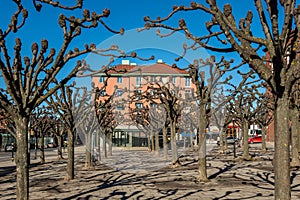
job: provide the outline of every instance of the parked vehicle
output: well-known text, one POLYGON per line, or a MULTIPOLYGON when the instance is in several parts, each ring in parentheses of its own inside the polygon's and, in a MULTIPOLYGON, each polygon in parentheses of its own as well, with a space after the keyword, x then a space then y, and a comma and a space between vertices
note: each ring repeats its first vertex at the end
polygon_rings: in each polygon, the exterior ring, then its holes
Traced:
MULTIPOLYGON (((239 143, 239 139, 235 137, 231 136, 230 136, 226 138, 227 142, 227 144, 229 144, 233 145, 234 143, 238 145, 239 143)), ((218 145, 220 145, 220 141, 218 139, 217 144, 218 145)), ((225 140, 222 141, 225 143, 225 140)))
POLYGON ((249 144, 257 143, 261 143, 262 141, 262 136, 260 136, 256 135, 256 136, 249 138, 248 141, 249 144))
POLYGON ((56 147, 55 143, 48 143, 47 146, 47 148, 52 148, 56 147))

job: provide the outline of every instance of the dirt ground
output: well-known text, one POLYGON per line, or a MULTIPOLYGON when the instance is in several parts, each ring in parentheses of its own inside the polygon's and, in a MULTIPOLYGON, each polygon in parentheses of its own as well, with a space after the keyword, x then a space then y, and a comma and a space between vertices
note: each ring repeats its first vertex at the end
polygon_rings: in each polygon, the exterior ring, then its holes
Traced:
MULTIPOLYGON (((243 161, 238 157, 242 154, 241 149, 237 149, 237 158, 233 157, 232 149, 229 149, 226 155, 220 154, 216 145, 208 153, 207 161, 208 167, 208 174, 210 181, 206 183, 197 182, 197 153, 186 150, 180 151, 180 158, 181 166, 176 168, 171 168, 169 162, 156 155, 145 150, 137 150, 116 148, 113 152, 113 156, 102 160, 100 164, 96 165, 91 169, 84 169, 84 146, 76 147, 76 178, 68 182, 64 180, 66 172, 66 159, 58 161, 55 156, 55 152, 51 155, 47 155, 47 162, 42 165, 37 162, 32 162, 30 169, 30 199, 36 200, 45 199, 58 199, 62 200, 73 199, 83 200, 84 199, 144 199, 210 199, 214 200, 223 199, 266 199, 264 200, 274 199, 274 176, 272 164, 273 150, 269 147, 268 153, 262 154, 258 146, 253 146, 249 149, 254 160, 250 161, 243 161)), ((6 200, 15 199, 15 167, 0 162, 0 200, 6 200)), ((291 169, 291 177, 292 199, 300 199, 300 173, 299 169, 291 169)))

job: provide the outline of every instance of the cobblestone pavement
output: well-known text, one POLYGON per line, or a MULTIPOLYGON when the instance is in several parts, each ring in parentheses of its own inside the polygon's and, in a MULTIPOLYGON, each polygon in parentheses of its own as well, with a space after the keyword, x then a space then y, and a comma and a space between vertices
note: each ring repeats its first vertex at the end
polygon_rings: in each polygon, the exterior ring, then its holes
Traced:
MULTIPOLYGON (((274 199, 274 177, 272 165, 272 147, 267 153, 262 154, 258 146, 251 146, 250 151, 253 157, 253 161, 244 161, 239 158, 241 154, 241 148, 236 149, 238 158, 233 158, 232 148, 224 155, 219 153, 216 146, 211 149, 207 158, 209 182, 205 183, 201 183, 197 182, 197 153, 190 151, 181 149, 180 154, 181 167, 171 168, 169 164, 170 160, 166 161, 159 156, 142 149, 130 149, 114 148, 113 155, 106 159, 102 159, 101 163, 90 169, 84 168, 84 146, 76 147, 76 178, 68 182, 64 180, 66 164, 66 159, 62 160, 56 160, 56 151, 47 152, 46 156, 47 160, 46 164, 40 165, 37 160, 33 161, 30 170, 30 199, 38 200, 43 199, 96 199, 190 199, 211 199, 215 200, 220 199, 260 199, 264 200, 274 199)), ((11 162, 2 162, 0 165, 0 199, 9 200, 15 198, 15 172, 14 167, 11 162)), ((291 176, 292 199, 300 199, 300 171, 297 169, 292 169, 291 176)))

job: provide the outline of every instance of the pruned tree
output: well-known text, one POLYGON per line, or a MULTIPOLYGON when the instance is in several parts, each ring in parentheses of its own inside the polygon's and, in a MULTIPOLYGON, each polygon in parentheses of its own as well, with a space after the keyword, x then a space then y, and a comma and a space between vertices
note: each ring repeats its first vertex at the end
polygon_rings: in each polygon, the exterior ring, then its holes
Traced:
POLYGON ((300 151, 300 131, 299 133, 300 125, 300 119, 299 115, 300 109, 300 85, 299 81, 293 85, 292 92, 290 100, 290 111, 291 131, 291 144, 292 150, 291 154, 292 154, 291 166, 294 167, 299 167, 300 165, 299 153, 300 151))
POLYGON ((246 81, 251 74, 251 72, 245 75, 244 79, 240 82, 236 90, 233 90, 232 96, 225 99, 217 105, 213 102, 215 95, 219 95, 218 90, 222 90, 222 86, 228 83, 232 78, 231 76, 225 77, 227 75, 226 72, 232 71, 237 69, 245 63, 242 63, 236 66, 230 66, 233 60, 228 61, 223 57, 217 62, 215 56, 211 56, 205 60, 201 59, 199 61, 195 60, 194 64, 189 65, 191 79, 193 83, 196 87, 195 92, 195 99, 197 100, 198 110, 198 145, 199 147, 198 152, 199 156, 198 165, 198 181, 208 181, 207 175, 206 164, 206 130, 210 124, 211 118, 213 114, 224 107, 227 100, 228 101, 232 98, 246 81))
MULTIPOLYGON (((261 80, 256 76, 252 74, 254 73, 251 69, 250 72, 244 73, 237 71, 243 78, 243 84, 237 86, 230 84, 231 88, 228 90, 236 92, 233 97, 230 93, 229 95, 231 99, 228 103, 228 107, 227 108, 230 114, 231 118, 234 118, 236 122, 241 127, 243 132, 242 137, 243 154, 242 158, 250 161, 251 157, 249 153, 248 136, 248 131, 251 124, 255 122, 255 118, 256 114, 260 108, 258 102, 261 100, 262 96, 259 90, 261 87, 261 80)), ((263 93, 265 91, 262 89, 263 93)))
POLYGON ((81 111, 76 113, 76 119, 75 119, 78 124, 77 125, 77 131, 82 133, 85 137, 86 151, 86 157, 85 166, 86 168, 90 168, 92 167, 95 160, 93 156, 94 146, 93 135, 97 132, 100 127, 98 122, 94 104, 95 104, 93 96, 93 90, 89 92, 88 91, 86 87, 83 88, 79 88, 79 90, 77 93, 76 98, 75 96, 77 103, 78 101, 82 102, 80 104, 81 108, 76 108, 80 110, 81 111), (81 90, 81 95, 80 93, 81 90))
MULTIPOLYGON (((174 6, 172 11, 165 17, 159 17, 153 20, 148 17, 143 18, 146 21, 145 28, 161 27, 175 32, 180 31, 184 32, 186 36, 194 41, 193 47, 198 46, 217 52, 236 52, 258 74, 261 79, 265 80, 275 98, 275 153, 274 158, 275 180, 275 198, 288 200, 291 199, 290 177, 290 140, 288 111, 289 107, 289 97, 294 83, 300 78, 299 67, 299 48, 300 32, 296 30, 300 29, 300 7, 295 8, 296 0, 280 1, 275 0, 265 1, 265 5, 260 1, 247 1, 252 3, 257 12, 256 16, 251 9, 245 15, 247 16, 236 21, 234 14, 234 8, 229 4, 223 4, 214 0, 207 0, 205 4, 193 2, 186 6, 174 6), (202 25, 207 28, 207 33, 199 36, 192 32, 192 29, 183 17, 179 21, 178 26, 172 26, 167 24, 170 19, 177 14, 188 11, 202 11, 213 18, 202 25), (262 34, 258 33, 254 30, 262 30, 262 34), (258 22, 253 27, 254 21, 258 22), (266 56, 264 52, 261 50, 265 50, 266 56)), ((191 49, 187 45, 185 49, 191 49)))
MULTIPOLYGON (((145 132, 148 138, 148 150, 153 151, 157 154, 159 154, 160 147, 159 142, 160 137, 159 135, 163 128, 164 124, 166 124, 166 121, 164 109, 160 109, 160 105, 157 99, 153 99, 152 93, 150 89, 143 92, 139 92, 135 90, 130 97, 130 106, 129 110, 130 116, 133 121, 141 131, 145 132)), ((163 134, 163 138, 168 137, 163 134)), ((164 156, 167 157, 167 155, 164 156)))
MULTIPOLYGON (((44 137, 50 134, 50 132, 55 131, 53 130, 52 130, 56 123, 53 118, 54 118, 51 114, 51 112, 48 107, 42 106, 36 108, 33 112, 31 116, 30 124, 30 128, 35 132, 36 138, 36 144, 39 148, 40 152, 40 161, 41 163, 45 163, 45 154, 44 147, 45 149, 44 142, 44 137), (37 144, 38 140, 37 140, 39 137, 39 144, 37 144)), ((36 151, 35 154, 37 153, 36 151)))
POLYGON ((178 158, 178 154, 176 140, 176 133, 178 129, 178 125, 182 112, 183 108, 182 104, 182 100, 179 88, 170 82, 168 82, 164 83, 161 79, 161 81, 157 81, 153 83, 150 83, 147 87, 146 93, 145 95, 148 100, 161 105, 164 109, 166 114, 166 121, 170 128, 170 132, 172 156, 172 163, 174 167, 178 166, 180 164, 178 158))
POLYGON ((80 115, 84 110, 84 105, 86 102, 86 98, 78 98, 79 92, 79 88, 73 88, 75 84, 68 86, 61 85, 62 87, 46 100, 47 104, 54 110, 55 114, 59 116, 65 127, 67 133, 68 141, 68 155, 67 172, 65 180, 70 180, 74 179, 75 174, 74 169, 74 145, 76 132, 76 128, 80 125, 82 119, 78 121, 76 120, 76 116, 82 116, 80 115))
POLYGON ((267 135, 266 134, 266 130, 269 125, 273 122, 274 118, 274 100, 272 95, 265 94, 261 94, 257 106, 258 106, 257 111, 255 115, 255 120, 260 126, 262 130, 262 148, 263 152, 266 152, 267 151, 266 140, 267 135))
POLYGON ((221 153, 225 153, 224 142, 225 141, 227 145, 227 140, 223 140, 224 136, 224 133, 227 128, 226 128, 230 122, 228 120, 230 119, 226 116, 227 110, 226 101, 227 99, 225 95, 223 94, 225 93, 224 88, 222 85, 214 94, 212 98, 212 115, 210 120, 211 122, 209 123, 214 125, 218 128, 219 132, 219 144, 221 153))
MULTIPOLYGON (((40 43, 34 42, 31 47, 32 58, 26 56, 22 57, 22 42, 21 38, 16 38, 14 46, 7 42, 9 37, 16 33, 27 24, 28 15, 30 14, 21 0, 15 0, 11 1, 16 7, 16 12, 13 13, 10 21, 7 26, 0 29, 0 43, 1 53, 0 60, 1 78, 5 84, 5 88, 0 91, 0 101, 1 105, 11 116, 15 124, 16 138, 18 145, 16 156, 17 179, 16 194, 17 199, 29 199, 29 172, 27 136, 28 130, 29 117, 32 111, 51 95, 62 85, 72 78, 81 67, 81 62, 79 61, 75 65, 60 81, 61 84, 57 84, 56 77, 70 60, 82 55, 96 50, 95 44, 87 45, 81 50, 77 47, 72 50, 70 48, 72 41, 80 35, 82 29, 96 28, 100 23, 111 32, 118 33, 124 33, 123 29, 118 32, 111 30, 102 19, 108 17, 111 12, 105 8, 101 14, 87 10, 83 10, 82 17, 68 16, 61 14, 59 17, 58 22, 63 34, 63 39, 61 47, 48 49, 50 45, 45 38, 40 43)), ((78 0, 74 6, 65 6, 56 1, 48 0, 34 0, 33 4, 35 7, 36 11, 41 11, 43 4, 47 4, 57 9, 68 10, 82 9, 83 5, 83 0, 78 0)))
POLYGON ((107 142, 109 145, 109 154, 112 155, 112 137, 113 131, 118 124, 116 118, 114 114, 114 105, 113 107, 114 102, 113 101, 115 96, 115 92, 116 90, 110 95, 106 95, 106 84, 104 84, 104 86, 100 88, 98 87, 94 88, 94 107, 97 119, 99 125, 98 144, 98 158, 100 161, 100 140, 101 136, 103 136, 103 138, 104 157, 107 158, 107 142), (109 142, 108 143, 107 138, 109 138, 109 142))

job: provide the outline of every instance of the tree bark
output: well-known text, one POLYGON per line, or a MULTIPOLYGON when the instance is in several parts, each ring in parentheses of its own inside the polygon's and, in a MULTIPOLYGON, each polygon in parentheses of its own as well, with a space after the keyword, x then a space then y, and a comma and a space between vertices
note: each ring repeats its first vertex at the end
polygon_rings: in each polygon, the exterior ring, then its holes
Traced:
POLYGON ((57 148, 58 152, 58 157, 59 161, 61 159, 63 159, 62 146, 63 141, 61 140, 63 140, 61 135, 57 135, 56 138, 57 136, 58 146, 57 148))
POLYGON ((108 157, 107 152, 107 134, 105 134, 103 139, 103 143, 104 157, 107 158, 108 157))
POLYGON ((199 156, 198 165, 198 181, 206 182, 210 180, 208 178, 207 175, 206 156, 206 137, 205 132, 207 125, 207 121, 205 113, 205 105, 200 105, 200 109, 199 126, 199 135, 198 152, 199 156))
POLYGON ((159 143, 159 133, 157 133, 159 132, 155 133, 155 154, 159 155, 160 148, 159 143))
POLYGON ((91 159, 92 155, 91 157, 92 152, 91 154, 92 149, 91 146, 92 146, 91 143, 92 142, 91 137, 91 133, 89 132, 85 134, 86 138, 86 152, 85 150, 86 154, 85 167, 88 168, 90 168, 92 166, 91 159))
POLYGON ((172 163, 175 164, 178 162, 178 155, 176 141, 176 127, 175 120, 173 121, 174 120, 170 120, 170 124, 171 138, 171 143, 172 159, 172 163))
POLYGON ((155 135, 154 137, 152 130, 150 134, 151 136, 151 151, 155 152, 155 135))
POLYGON ((74 163, 74 132, 75 134, 76 130, 73 131, 69 129, 68 132, 68 157, 67 168, 67 172, 65 180, 69 181, 70 180, 74 179, 75 174, 74 163))
POLYGON ((112 143, 113 144, 112 140, 113 132, 110 132, 109 134, 108 149, 108 155, 111 156, 112 156, 112 145, 113 147, 112 143))
MULTIPOLYGON (((29 119, 25 117, 18 117, 18 119, 15 124, 16 124, 16 139, 17 143, 16 164, 16 175, 17 179, 16 184, 16 199, 21 200, 28 200, 29 198, 29 163, 28 142, 28 127, 29 119)), ((17 118, 16 116, 15 119, 17 118)))
POLYGON ((148 134, 147 138, 148 142, 148 151, 151 152, 151 137, 149 133, 148 134))
POLYGON ((262 128, 262 151, 265 152, 267 151, 266 142, 266 127, 264 126, 262 126, 261 130, 262 128))
POLYGON ((40 155, 40 161, 42 164, 45 163, 45 159, 44 144, 44 136, 41 132, 40 137, 41 135, 39 143, 40 155))
POLYGON ((223 129, 221 129, 219 137, 220 150, 222 154, 223 153, 224 155, 225 149, 224 142, 223 138, 226 138, 224 133, 223 129))
POLYGON ((296 167, 300 166, 300 161, 298 152, 299 144, 299 112, 297 108, 293 108, 291 111, 291 118, 292 124, 291 129, 292 139, 291 144, 292 142, 292 158, 291 165, 292 167, 296 167))
POLYGON ((193 134, 193 130, 190 130, 190 150, 193 151, 194 151, 194 141, 193 134))
POLYGON ((244 121, 243 126, 243 159, 246 160, 250 160, 251 158, 250 154, 249 153, 248 135, 249 126, 249 122, 246 120, 242 120, 244 121))
POLYGON ((186 147, 186 130, 184 131, 183 142, 183 148, 185 151, 186 147))
POLYGON ((165 125, 163 128, 163 144, 164 158, 166 161, 168 158, 168 145, 167 132, 167 128, 165 125))
POLYGON ((97 141, 97 152, 98 150, 97 155, 98 155, 97 158, 99 163, 101 160, 101 131, 98 131, 97 136, 98 140, 97 141))
POLYGON ((275 131, 275 145, 274 162, 275 181, 274 179, 275 185, 275 200, 291 200, 290 175, 290 144, 289 121, 289 110, 288 95, 284 94, 282 97, 278 97, 274 115, 275 131))

